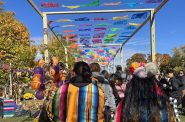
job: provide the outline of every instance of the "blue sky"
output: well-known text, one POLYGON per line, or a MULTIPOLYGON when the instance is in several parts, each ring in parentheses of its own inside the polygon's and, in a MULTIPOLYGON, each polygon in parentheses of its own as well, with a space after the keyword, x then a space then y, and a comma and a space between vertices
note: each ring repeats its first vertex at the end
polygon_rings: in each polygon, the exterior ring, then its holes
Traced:
MULTIPOLYGON (((175 47, 178 47, 182 45, 185 45, 185 13, 184 15, 185 7, 185 1, 183 0, 169 0, 169 1, 160 11, 156 16, 156 48, 157 52, 164 53, 172 53, 171 49, 175 47)), ((43 34, 42 23, 42 19, 27 2, 26 0, 4 0, 5 4, 3 9, 13 11, 16 13, 16 18, 26 25, 30 32, 30 37, 36 41, 41 42, 43 34)), ((144 49, 145 52, 149 50, 150 48, 149 42, 150 38, 149 33, 149 24, 147 24, 141 31, 134 36, 130 43, 135 41, 135 42, 139 42, 140 46, 136 44, 134 45, 136 49, 136 50, 132 53, 137 52, 138 48, 138 47, 142 47, 139 50, 141 51, 144 49)))

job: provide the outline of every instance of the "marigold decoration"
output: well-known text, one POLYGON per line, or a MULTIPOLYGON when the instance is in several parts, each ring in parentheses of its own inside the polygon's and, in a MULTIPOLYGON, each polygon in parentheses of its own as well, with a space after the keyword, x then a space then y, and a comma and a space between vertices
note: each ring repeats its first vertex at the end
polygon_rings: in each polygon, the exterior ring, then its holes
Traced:
POLYGON ((145 63, 141 62, 140 63, 136 62, 134 62, 130 65, 129 70, 132 75, 136 69, 140 67, 144 67, 145 63))

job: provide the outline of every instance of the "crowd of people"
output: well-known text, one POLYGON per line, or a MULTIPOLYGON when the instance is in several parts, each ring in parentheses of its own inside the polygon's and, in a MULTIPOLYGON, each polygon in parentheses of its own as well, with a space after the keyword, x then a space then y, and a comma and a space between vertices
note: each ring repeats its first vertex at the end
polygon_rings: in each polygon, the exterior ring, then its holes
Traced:
POLYGON ((185 112, 185 76, 183 70, 180 71, 177 77, 175 77, 172 70, 168 70, 165 75, 161 75, 158 70, 156 65, 153 63, 149 63, 145 64, 141 63, 133 63, 129 69, 128 67, 129 72, 125 73, 120 65, 116 67, 116 72, 111 74, 105 70, 101 70, 99 63, 93 63, 89 64, 82 62, 75 62, 73 69, 68 73, 62 69, 61 71, 63 75, 61 76, 66 76, 62 81, 61 85, 56 85, 55 90, 51 90, 48 94, 38 116, 36 117, 39 122, 65 122, 63 121, 74 122, 88 121, 97 122, 165 122, 179 122, 180 120, 177 107, 178 105, 182 104, 182 111, 185 112))

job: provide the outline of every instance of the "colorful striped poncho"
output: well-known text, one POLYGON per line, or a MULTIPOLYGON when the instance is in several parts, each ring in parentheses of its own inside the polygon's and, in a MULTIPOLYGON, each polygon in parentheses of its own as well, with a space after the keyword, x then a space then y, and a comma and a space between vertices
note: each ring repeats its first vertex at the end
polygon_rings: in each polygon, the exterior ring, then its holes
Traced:
POLYGON ((61 86, 56 92, 53 99, 52 104, 53 121, 58 122, 103 122, 103 115, 104 99, 104 95, 102 89, 97 85, 96 81, 93 81, 93 82, 87 85, 82 87, 78 87, 70 83, 66 83, 61 86))

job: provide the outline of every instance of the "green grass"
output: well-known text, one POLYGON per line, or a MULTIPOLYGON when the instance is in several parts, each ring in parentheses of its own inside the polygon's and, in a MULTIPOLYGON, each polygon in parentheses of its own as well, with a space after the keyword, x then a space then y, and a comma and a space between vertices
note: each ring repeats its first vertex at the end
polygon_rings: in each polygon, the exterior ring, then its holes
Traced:
POLYGON ((27 117, 14 117, 10 118, 0 118, 0 122, 33 122, 33 118, 27 117))
POLYGON ((181 116, 181 122, 185 122, 185 116, 181 116))
MULTIPOLYGON (((0 118, 0 122, 33 122, 33 118, 27 117, 15 117, 11 118, 2 118, 4 119, 0 118)), ((185 116, 181 116, 181 122, 185 122, 185 116)))

